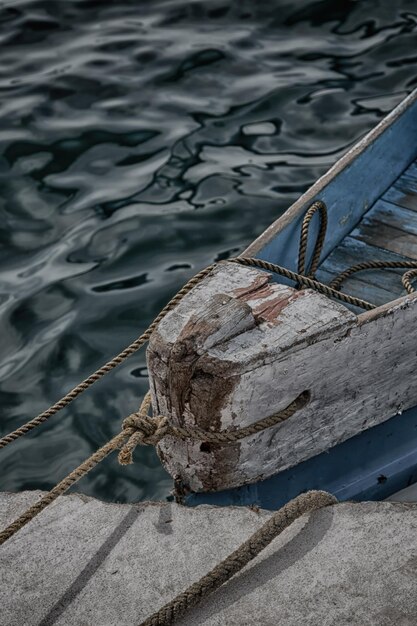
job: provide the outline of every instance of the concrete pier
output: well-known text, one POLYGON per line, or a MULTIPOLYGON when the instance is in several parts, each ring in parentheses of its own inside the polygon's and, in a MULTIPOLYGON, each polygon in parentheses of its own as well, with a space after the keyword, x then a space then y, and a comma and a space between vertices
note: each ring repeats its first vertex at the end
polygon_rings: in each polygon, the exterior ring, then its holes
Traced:
MULTIPOLYGON (((47 626, 52 624, 86 626, 136 626, 146 617, 208 571, 259 527, 271 513, 247 508, 183 507, 167 503, 149 503, 133 505, 108 504, 80 495, 71 495, 60 498, 0 549, 0 622, 2 626, 47 626)), ((417 505, 400 502, 342 504, 313 513, 298 520, 239 574, 181 621, 182 626, 247 626, 251 625, 284 626, 416 626, 417 619, 417 505)), ((41 492, 26 492, 18 494, 0 494, 0 526, 4 526, 40 497, 41 492)))

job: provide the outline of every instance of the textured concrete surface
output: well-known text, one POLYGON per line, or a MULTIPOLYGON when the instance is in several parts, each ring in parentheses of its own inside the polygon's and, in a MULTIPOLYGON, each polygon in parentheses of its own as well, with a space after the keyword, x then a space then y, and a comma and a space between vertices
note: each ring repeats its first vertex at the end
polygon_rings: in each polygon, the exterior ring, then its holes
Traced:
MULTIPOLYGON (((250 535, 271 514, 243 508, 223 509, 205 506, 189 509, 166 503, 131 505, 106 504, 80 495, 62 497, 0 549, 1 626, 62 625, 93 626, 133 626, 205 573, 250 535)), ((303 517, 277 539, 252 563, 181 622, 182 626, 244 626, 248 625, 323 626, 416 626, 417 619, 417 504, 385 503, 342 504, 303 517)), ((27 492, 20 494, 0 494, 0 523, 3 527, 40 496, 40 492, 27 492)))

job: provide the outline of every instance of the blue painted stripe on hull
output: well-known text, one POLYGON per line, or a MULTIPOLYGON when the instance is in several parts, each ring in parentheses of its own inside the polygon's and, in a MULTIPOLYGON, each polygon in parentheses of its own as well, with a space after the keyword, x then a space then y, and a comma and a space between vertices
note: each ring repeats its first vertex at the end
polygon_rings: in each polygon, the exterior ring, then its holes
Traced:
POLYGON ((417 481, 417 407, 413 407, 379 425, 367 430, 321 454, 265 480, 254 484, 218 492, 189 494, 186 498, 186 504, 190 506, 205 504, 226 506, 231 505, 256 505, 262 508, 275 510, 304 491, 312 489, 322 489, 334 494, 340 501, 353 500, 381 500, 417 481))

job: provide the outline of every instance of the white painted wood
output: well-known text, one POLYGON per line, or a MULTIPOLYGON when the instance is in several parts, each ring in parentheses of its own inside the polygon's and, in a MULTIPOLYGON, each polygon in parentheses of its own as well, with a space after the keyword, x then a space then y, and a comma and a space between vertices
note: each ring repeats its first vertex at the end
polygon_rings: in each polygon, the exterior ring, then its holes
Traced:
POLYGON ((195 491, 223 489, 260 480, 313 456, 417 403, 417 389, 411 382, 415 373, 417 328, 415 322, 417 297, 409 296, 379 309, 379 314, 356 316, 341 305, 318 293, 308 290, 301 291, 266 281, 268 273, 225 263, 194 291, 162 322, 158 333, 151 340, 148 355, 155 411, 166 414, 177 424, 184 423, 214 430, 233 430, 273 414, 286 406, 303 391, 310 390, 311 398, 309 404, 282 424, 228 446, 188 443, 166 438, 159 448, 162 462, 181 487, 195 491), (205 339, 198 333, 195 342, 186 328, 210 328, 217 324, 211 317, 222 299, 214 298, 215 306, 206 307, 216 294, 227 294, 223 306, 227 308, 235 301, 240 327, 228 324, 214 341, 205 339))

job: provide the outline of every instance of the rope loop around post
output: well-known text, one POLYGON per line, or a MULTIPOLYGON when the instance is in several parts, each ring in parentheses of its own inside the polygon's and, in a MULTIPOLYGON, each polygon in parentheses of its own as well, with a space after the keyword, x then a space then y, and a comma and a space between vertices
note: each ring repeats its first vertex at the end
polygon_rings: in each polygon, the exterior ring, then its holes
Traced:
POLYGON ((263 418, 247 426, 230 431, 207 431, 194 426, 176 426, 169 421, 168 417, 160 415, 153 416, 149 415, 150 407, 150 392, 147 393, 138 412, 130 415, 123 422, 123 431, 129 439, 122 445, 118 457, 120 464, 125 465, 133 463, 133 452, 138 445, 151 445, 156 446, 167 434, 183 441, 193 442, 198 441, 221 445, 233 444, 242 439, 277 425, 286 420, 306 405, 310 398, 310 393, 305 391, 300 394, 285 408, 269 416, 263 418))

